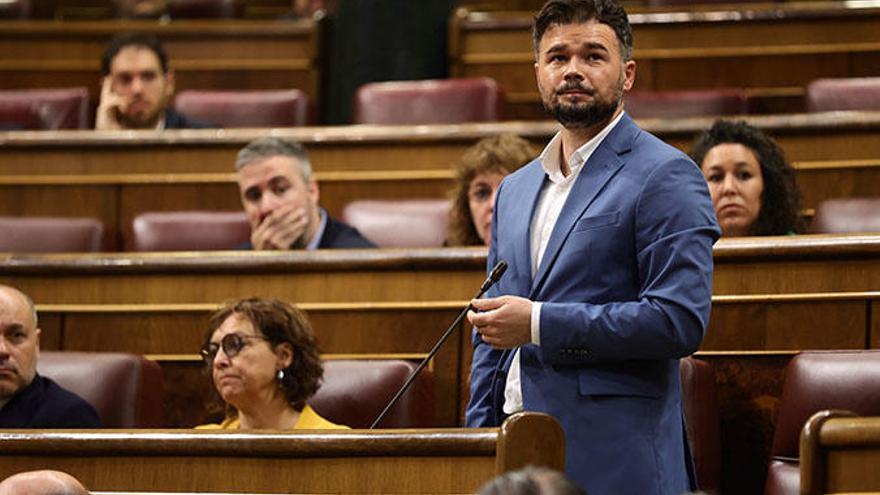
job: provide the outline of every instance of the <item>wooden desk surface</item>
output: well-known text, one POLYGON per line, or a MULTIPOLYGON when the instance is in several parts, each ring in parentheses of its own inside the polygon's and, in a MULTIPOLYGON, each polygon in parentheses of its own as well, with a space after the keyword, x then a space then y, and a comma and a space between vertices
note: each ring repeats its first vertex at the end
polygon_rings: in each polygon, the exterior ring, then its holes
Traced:
MULTIPOLYGON (((121 249, 123 233, 129 232, 132 218, 140 212, 195 209, 240 210, 232 169, 236 152, 251 140, 269 133, 304 143, 321 185, 322 205, 337 217, 346 203, 355 199, 443 197, 452 185, 453 165, 467 148, 480 138, 506 132, 524 135, 540 150, 559 127, 553 122, 508 122, 500 123, 405 127, 391 126, 357 126, 235 130, 133 131, 118 133, 82 131, 0 133, 0 215, 87 216, 103 220, 108 234, 108 250, 121 249)), ((823 200, 836 197, 880 196, 880 111, 749 117, 748 121, 776 138, 794 164, 805 207, 812 210, 823 200)), ((641 120, 643 127, 683 150, 689 150, 695 135, 711 125, 712 119, 641 120)))
POLYGON ((154 34, 161 40, 169 55, 171 68, 176 72, 177 90, 196 89, 302 89, 315 102, 319 101, 318 39, 320 35, 318 22, 304 19, 295 21, 185 20, 163 23, 152 21, 118 21, 62 22, 38 20, 26 21, 0 21, 0 88, 9 89, 84 86, 90 89, 93 101, 97 101, 100 89, 100 59, 107 43, 115 34, 132 31, 154 34))
MULTIPOLYGON (((872 69, 880 58, 880 30, 875 29, 880 16, 880 5, 876 2, 803 2, 710 7, 696 11, 632 11, 630 18, 634 39, 634 59, 638 62, 635 90, 672 90, 694 88, 732 87, 746 88, 764 112, 797 111, 801 109, 805 85, 818 77, 852 77, 874 75, 872 69)), ((534 79, 531 23, 535 12, 483 12, 460 9, 451 26, 449 45, 451 74, 455 77, 489 76, 497 79, 508 95, 508 118, 541 118, 542 113, 534 79)))
POLYGON ((29 431, 15 430, 0 432, 0 479, 21 471, 37 469, 57 469, 70 473, 92 490, 171 492, 270 493, 472 493, 483 483, 498 474, 530 464, 545 465, 558 469, 564 468, 564 434, 558 423, 547 415, 528 413, 511 416, 501 428, 470 429, 350 430, 286 432, 268 431, 264 432, 160 430, 29 431))
MULTIPOLYGON (((559 129, 558 123, 546 120, 539 122, 509 122, 413 126, 387 126, 369 125, 264 129, 226 129, 104 132, 90 131, 0 131, 0 175, 159 174, 232 173, 236 153, 250 141, 268 134, 300 142, 305 146, 317 174, 335 172, 374 174, 378 171, 394 171, 403 176, 430 171, 447 171, 466 149, 481 138, 506 133, 522 135, 540 150, 559 129)), ((853 160, 870 161, 880 158, 880 112, 830 112, 824 113, 743 117, 747 122, 759 128, 777 140, 790 161, 809 167, 820 162, 853 160)), ((695 137, 713 124, 714 118, 686 118, 682 119, 646 119, 637 121, 642 128, 684 151, 689 151, 695 137)))

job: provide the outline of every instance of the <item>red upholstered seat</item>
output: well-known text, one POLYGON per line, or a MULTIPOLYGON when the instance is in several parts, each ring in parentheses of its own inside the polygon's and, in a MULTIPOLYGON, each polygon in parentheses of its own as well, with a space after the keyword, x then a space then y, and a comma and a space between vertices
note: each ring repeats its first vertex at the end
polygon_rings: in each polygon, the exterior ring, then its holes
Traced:
POLYGON ((102 246, 104 227, 100 220, 88 218, 31 217, 0 217, 0 252, 44 253, 55 252, 93 252, 100 251, 102 246))
POLYGON ((175 108, 186 115, 224 127, 283 127, 308 125, 310 121, 308 96, 303 92, 295 89, 287 90, 243 91, 183 91, 176 96, 175 108))
POLYGON ((42 351, 38 364, 38 373, 50 378, 63 387, 77 394, 95 407, 104 426, 110 428, 154 428, 164 426, 164 383, 162 371, 158 364, 139 355, 123 353, 101 353, 64 351, 60 352, 42 351))
POLYGON ((367 238, 380 247, 441 247, 446 237, 450 204, 446 199, 404 199, 402 200, 359 200, 350 202, 344 207, 342 215, 343 221, 355 227, 367 238))
POLYGON ((880 197, 873 198, 841 198, 826 200, 820 203, 816 210, 813 226, 813 230, 817 233, 857 233, 880 232, 880 197))
POLYGON ((226 19, 239 17, 244 3, 237 0, 172 0, 169 4, 169 11, 172 19, 185 19, 189 18, 193 19, 204 18, 221 18, 226 19))
POLYGON ((126 243, 129 251, 188 251, 232 249, 248 241, 250 236, 250 225, 244 212, 238 211, 176 211, 172 212, 150 212, 137 215, 133 221, 132 230, 132 238, 126 243))
POLYGON ((8 90, 0 91, 0 130, 38 130, 83 129, 89 128, 89 97, 87 88, 79 88, 27 90, 8 90))
MULTIPOLYGON (((368 428, 404 383, 411 372, 417 367, 417 363, 400 360, 365 360, 329 360, 324 363, 325 370, 323 385, 309 403, 319 414, 334 422, 357 428, 368 428)), ((388 413, 378 427, 383 428, 435 427, 434 420, 435 400, 433 374, 426 368, 421 371, 411 387, 388 413)))
POLYGON ((843 409, 852 411, 858 415, 873 416, 880 415, 880 351, 870 350, 849 351, 815 351, 803 352, 794 357, 787 367, 771 451, 771 457, 765 489, 765 495, 799 495, 799 441, 801 430, 808 419, 816 412, 827 409, 843 409))
POLYGON ((639 91, 628 94, 625 98, 625 107, 628 114, 634 118, 678 118, 710 116, 742 115, 748 113, 748 103, 746 94, 743 90, 727 88, 722 89, 668 91, 639 91))
POLYGON ((817 79, 809 84, 806 91, 807 110, 811 112, 855 110, 880 110, 880 76, 870 78, 837 78, 817 79))
POLYGON ((700 489, 712 493, 717 493, 721 486, 721 460, 720 415, 715 390, 715 376, 714 367, 708 362, 690 357, 680 359, 680 372, 682 388, 682 405, 687 435, 694 460, 700 489))
POLYGON ((31 9, 31 0, 4 0, 0 2, 0 19, 26 19, 30 17, 31 9))
POLYGON ((378 82, 363 85, 356 91, 354 106, 354 124, 367 124, 407 125, 497 121, 501 119, 501 108, 503 104, 503 93, 496 82, 489 78, 378 82))

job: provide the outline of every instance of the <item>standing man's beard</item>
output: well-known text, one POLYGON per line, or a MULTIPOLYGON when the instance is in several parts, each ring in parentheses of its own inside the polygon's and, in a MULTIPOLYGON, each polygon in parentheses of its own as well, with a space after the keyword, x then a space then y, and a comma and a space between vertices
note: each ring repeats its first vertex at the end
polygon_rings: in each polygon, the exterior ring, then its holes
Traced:
POLYGON ((545 111, 552 116, 566 128, 588 128, 600 123, 609 121, 614 114, 620 102, 623 92, 622 82, 616 87, 613 101, 604 101, 596 98, 595 90, 590 91, 583 87, 576 81, 572 81, 556 91, 553 96, 557 98, 565 91, 581 89, 585 91, 595 99, 591 102, 568 104, 557 99, 550 102, 542 101, 545 111))

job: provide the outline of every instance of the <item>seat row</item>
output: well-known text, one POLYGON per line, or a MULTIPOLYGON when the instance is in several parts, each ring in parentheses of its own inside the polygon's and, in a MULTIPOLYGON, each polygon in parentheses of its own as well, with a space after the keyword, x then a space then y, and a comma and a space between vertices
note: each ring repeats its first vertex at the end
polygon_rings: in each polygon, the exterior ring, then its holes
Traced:
MULTIPOLYGON (((786 368, 782 395, 775 425, 770 463, 764 494, 769 495, 799 494, 799 440, 804 426, 812 415, 825 409, 844 409, 859 415, 880 416, 880 351, 810 351, 797 354, 786 368)), ((40 372, 82 396, 95 407, 107 428, 164 427, 162 405, 164 390, 162 371, 156 363, 141 356, 121 353, 45 352, 40 360, 40 372)), ((335 422, 358 428, 367 427, 416 366, 411 362, 398 360, 327 360, 324 385, 309 403, 323 415, 335 422)), ((693 452, 698 477, 703 490, 716 491, 721 487, 722 441, 720 434, 715 372, 711 364, 699 359, 682 359, 680 368, 688 439, 693 452)), ((431 427, 434 397, 431 372, 428 368, 420 376, 411 392, 405 395, 380 425, 387 428, 431 427)))
MULTIPOLYGON (((171 211, 141 213, 133 219, 131 238, 126 240, 126 249, 130 251, 196 251, 233 249, 246 243, 250 236, 250 225, 243 211, 171 211)), ((449 201, 441 199, 411 199, 407 200, 361 200, 350 202, 343 210, 342 220, 355 227, 378 247, 399 248, 442 247, 446 239, 449 201)), ((0 230, 6 233, 0 241, 0 252, 100 252, 104 246, 104 226, 99 220, 91 218, 35 217, 0 217, 0 230)), ((817 210, 813 223, 813 232, 833 234, 871 232, 880 232, 880 198, 844 198, 823 201, 817 210)))
MULTIPOLYGON (((398 125, 499 121, 504 119, 504 92, 497 82, 489 78, 476 78, 372 83, 362 86, 355 94, 354 123, 398 125)), ((309 125, 316 122, 312 105, 304 92, 297 89, 251 91, 215 91, 187 90, 177 95, 174 106, 176 110, 194 118, 223 127, 288 127, 309 125)), ((29 129, 33 130, 82 129, 91 128, 91 114, 88 89, 84 88, 17 90, 0 91, 0 130, 29 129)), ((627 111, 635 118, 680 118, 706 116, 744 115, 750 113, 749 99, 744 89, 721 89, 661 91, 639 91, 626 96, 627 111)), ((839 78, 814 80, 806 89, 806 107, 810 112, 880 109, 880 78, 839 78)))

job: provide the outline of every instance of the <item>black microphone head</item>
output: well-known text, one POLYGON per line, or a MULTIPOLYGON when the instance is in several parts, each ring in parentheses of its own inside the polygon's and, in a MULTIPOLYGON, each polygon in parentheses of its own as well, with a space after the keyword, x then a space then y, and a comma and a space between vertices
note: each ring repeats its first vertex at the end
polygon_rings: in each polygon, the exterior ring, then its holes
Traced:
POLYGON ((500 260, 494 267, 490 273, 488 277, 492 284, 496 283, 501 277, 505 272, 508 267, 507 263, 503 260, 500 260))
POLYGON ((508 266, 505 261, 501 260, 496 264, 490 272, 489 275, 482 285, 480 289, 480 294, 485 292, 493 285, 499 280, 506 270, 508 266))

